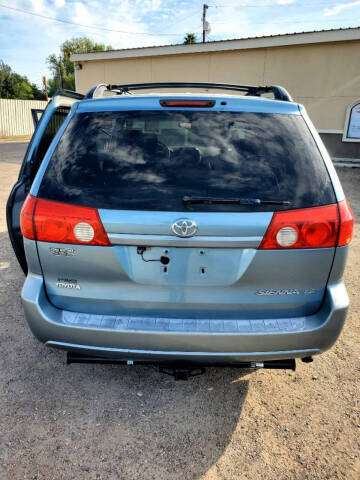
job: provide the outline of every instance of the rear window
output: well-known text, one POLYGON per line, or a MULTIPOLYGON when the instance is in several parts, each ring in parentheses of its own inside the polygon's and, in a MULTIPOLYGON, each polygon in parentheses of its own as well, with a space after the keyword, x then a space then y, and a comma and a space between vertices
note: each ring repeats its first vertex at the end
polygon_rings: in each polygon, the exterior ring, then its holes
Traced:
POLYGON ((336 202, 331 182, 322 158, 302 116, 240 112, 176 111, 159 111, 133 111, 80 113, 73 117, 55 150, 40 186, 39 196, 46 199, 99 208, 171 211, 221 211, 274 210, 309 207, 336 202), (290 201, 290 206, 273 205, 252 207, 240 205, 182 205, 183 196, 227 198, 258 198, 263 200, 290 201))

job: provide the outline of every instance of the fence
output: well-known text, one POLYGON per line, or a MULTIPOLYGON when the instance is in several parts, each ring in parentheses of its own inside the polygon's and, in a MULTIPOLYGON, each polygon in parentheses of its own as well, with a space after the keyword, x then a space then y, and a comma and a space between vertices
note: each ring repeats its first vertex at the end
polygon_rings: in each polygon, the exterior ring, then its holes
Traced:
POLYGON ((31 109, 43 109, 47 106, 47 101, 29 100, 0 99, 0 137, 21 136, 32 135, 34 128, 31 112, 31 109))

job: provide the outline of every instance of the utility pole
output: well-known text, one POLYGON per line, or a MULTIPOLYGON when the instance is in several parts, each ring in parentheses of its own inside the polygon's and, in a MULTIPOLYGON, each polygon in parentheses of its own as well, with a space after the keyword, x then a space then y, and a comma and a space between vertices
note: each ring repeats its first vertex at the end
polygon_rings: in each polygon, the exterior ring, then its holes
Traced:
POLYGON ((45 98, 47 102, 48 100, 48 93, 47 80, 45 76, 43 76, 42 79, 44 87, 45 94, 45 98))
POLYGON ((206 29, 206 12, 208 8, 209 8, 207 4, 203 4, 203 10, 202 23, 203 27, 202 36, 202 42, 205 43, 206 29))
POLYGON ((59 64, 58 68, 59 78, 59 89, 62 89, 63 87, 62 72, 61 66, 59 64))

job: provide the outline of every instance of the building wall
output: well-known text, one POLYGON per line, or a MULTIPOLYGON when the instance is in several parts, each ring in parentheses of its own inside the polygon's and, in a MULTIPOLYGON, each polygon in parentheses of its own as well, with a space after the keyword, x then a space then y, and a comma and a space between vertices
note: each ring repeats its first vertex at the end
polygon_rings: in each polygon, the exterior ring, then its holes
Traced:
POLYGON ((27 100, 5 99, 0 99, 0 137, 20 136, 31 135, 34 131, 34 126, 31 113, 31 109, 46 109, 47 101, 27 100))
MULTIPOLYGON (((167 81, 201 81, 266 85, 276 84, 283 85, 291 94, 295 101, 304 104, 317 129, 326 133, 339 134, 343 130, 347 106, 360 97, 360 40, 351 41, 262 48, 219 52, 157 56, 81 62, 83 69, 77 71, 77 87, 79 92, 85 92, 97 83, 133 83, 167 81)), ((357 151, 360 159, 360 143, 351 146, 351 152, 357 151)), ((345 156, 349 146, 341 141, 345 156)))

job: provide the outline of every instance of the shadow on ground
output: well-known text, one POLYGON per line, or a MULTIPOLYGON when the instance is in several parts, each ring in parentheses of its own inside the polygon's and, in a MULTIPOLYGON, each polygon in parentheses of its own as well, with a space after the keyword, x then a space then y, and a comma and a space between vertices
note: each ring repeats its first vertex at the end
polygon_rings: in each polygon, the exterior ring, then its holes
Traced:
POLYGON ((191 379, 187 382, 176 382, 170 377, 160 374, 151 367, 84 365, 65 366, 65 352, 48 349, 33 338, 25 322, 20 302, 20 292, 23 276, 17 265, 6 236, 0 239, 1 308, 3 313, 0 328, 1 357, 0 377, 3 388, 0 398, 3 430, 1 439, 4 455, 1 463, 9 478, 32 478, 49 480, 53 478, 160 479, 198 479, 213 466, 225 451, 239 420, 248 389, 248 380, 241 377, 240 371, 228 369, 210 369, 202 376, 191 379), (63 472, 58 477, 54 472, 63 472))

